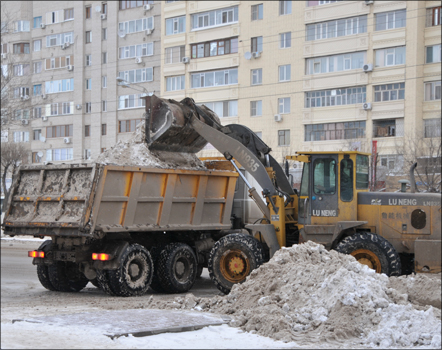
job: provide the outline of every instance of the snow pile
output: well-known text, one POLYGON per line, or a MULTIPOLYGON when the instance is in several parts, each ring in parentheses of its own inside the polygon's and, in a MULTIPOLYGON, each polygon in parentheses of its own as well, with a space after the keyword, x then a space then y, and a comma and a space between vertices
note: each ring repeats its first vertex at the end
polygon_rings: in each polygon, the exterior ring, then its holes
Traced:
POLYGON ((322 246, 311 242, 279 250, 269 262, 254 270, 243 284, 235 285, 229 295, 210 299, 196 298, 192 295, 159 304, 151 299, 148 303, 149 307, 190 309, 228 314, 235 319, 230 324, 247 331, 285 341, 325 341, 337 344, 346 339, 357 339, 360 345, 374 347, 423 346, 441 348, 441 333, 440 310, 429 306, 424 310, 419 310, 408 302, 408 295, 389 287, 389 278, 385 275, 376 273, 350 256, 327 250, 322 246))
POLYGON ((111 148, 105 151, 97 158, 96 162, 104 165, 108 164, 126 166, 144 166, 156 168, 169 168, 196 169, 205 169, 204 165, 194 153, 182 153, 159 151, 153 152, 149 150, 145 141, 145 127, 142 121, 128 141, 119 141, 111 148))

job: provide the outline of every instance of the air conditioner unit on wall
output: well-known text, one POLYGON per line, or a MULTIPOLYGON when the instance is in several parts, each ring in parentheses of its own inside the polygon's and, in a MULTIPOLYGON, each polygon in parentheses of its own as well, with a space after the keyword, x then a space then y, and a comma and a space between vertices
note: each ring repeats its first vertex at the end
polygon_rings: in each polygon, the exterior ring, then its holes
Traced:
POLYGON ((43 116, 42 119, 44 121, 48 121, 48 117, 47 116, 43 116))
POLYGON ((274 114, 274 118, 275 122, 279 122, 282 121, 282 116, 280 114, 276 114, 275 116, 274 114))
POLYGON ((68 65, 67 68, 68 71, 72 71, 74 68, 74 66, 72 65, 68 65))
POLYGON ((136 63, 142 63, 142 58, 140 57, 136 57, 135 60, 136 63))
POLYGON ((186 64, 189 63, 190 60, 189 57, 183 57, 182 59, 182 63, 186 64))
POLYGON ((149 4, 145 4, 147 5, 143 5, 145 6, 143 7, 145 11, 148 11, 152 9, 152 6, 149 4))
POLYGON ((365 0, 365 4, 368 5, 372 4, 375 2, 372 0, 365 0))
POLYGON ((1 59, 6 59, 7 56, 6 53, 2 53, 1 55, 1 59))
POLYGON ((67 137, 64 138, 64 143, 68 144, 71 143, 71 138, 67 137))
POLYGON ((259 58, 261 55, 261 53, 259 52, 253 52, 252 55, 253 58, 259 58))
POLYGON ((373 71, 373 64, 364 64, 363 67, 363 71, 367 73, 368 72, 373 71))
POLYGON ((41 96, 42 99, 46 99, 47 97, 48 96, 44 94, 42 95, 41 96))
POLYGON ((100 16, 102 20, 106 20, 107 17, 106 14, 101 14, 101 16, 100 16))
POLYGON ((147 29, 145 32, 146 35, 151 35, 153 31, 153 29, 147 29))
POLYGON ((68 42, 66 42, 63 44, 65 48, 68 48, 70 45, 70 43, 68 42))
POLYGON ((25 119, 22 120, 22 125, 28 125, 29 123, 29 121, 25 119))
POLYGON ((77 104, 76 107, 77 110, 80 110, 82 108, 81 104, 77 104))
POLYGON ((41 29, 45 29, 46 25, 43 23, 40 24, 41 29))
POLYGON ((368 102, 367 102, 363 104, 363 109, 366 110, 371 110, 372 108, 372 104, 368 102))
POLYGON ((22 101, 23 100, 29 100, 29 96, 27 95, 22 96, 20 97, 22 101))

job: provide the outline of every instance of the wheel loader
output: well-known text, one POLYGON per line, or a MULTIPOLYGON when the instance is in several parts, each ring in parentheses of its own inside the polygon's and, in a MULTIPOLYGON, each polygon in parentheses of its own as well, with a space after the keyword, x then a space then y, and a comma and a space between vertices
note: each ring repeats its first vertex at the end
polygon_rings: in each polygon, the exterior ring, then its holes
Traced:
POLYGON ((146 97, 145 142, 152 153, 161 155, 199 152, 208 142, 221 152, 223 159, 205 159, 206 169, 164 169, 144 167, 95 164, 24 165, 20 167, 13 181, 3 224, 5 235, 51 236, 37 250, 29 252, 41 283, 48 290, 66 292, 80 292, 89 281, 111 296, 141 296, 150 289, 164 293, 182 293, 190 290, 203 267, 207 267, 212 280, 223 293, 228 293, 234 284, 243 282, 251 271, 270 259, 279 248, 311 240, 354 257, 378 272, 393 276, 415 272, 441 272, 441 199, 439 194, 419 193, 369 193, 369 154, 358 152, 301 152, 286 158, 304 163, 300 191, 294 190, 281 166, 271 155, 271 149, 247 127, 238 124, 222 126, 216 114, 203 105, 199 106, 190 97, 179 101, 162 99, 154 95, 146 97), (262 214, 251 223, 248 215, 250 201, 262 214))

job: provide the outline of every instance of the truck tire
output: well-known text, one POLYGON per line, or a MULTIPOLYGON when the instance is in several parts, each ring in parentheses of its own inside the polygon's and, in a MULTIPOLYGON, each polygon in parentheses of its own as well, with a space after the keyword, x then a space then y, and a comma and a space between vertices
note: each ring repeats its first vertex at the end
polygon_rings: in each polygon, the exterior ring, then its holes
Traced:
POLYGON ((229 293, 234 284, 244 282, 249 273, 264 263, 264 255, 261 244, 254 238, 246 234, 229 234, 216 242, 210 253, 208 264, 208 268, 210 276, 219 290, 225 294, 229 293))
POLYGON ((153 261, 154 267, 154 272, 151 284, 150 283, 150 288, 154 291, 160 293, 164 293, 165 291, 161 284, 158 274, 158 264, 159 258, 161 253, 164 248, 163 246, 155 246, 150 249, 150 253, 153 261))
POLYGON ((116 295, 112 289, 110 285, 109 277, 108 274, 109 270, 96 270, 97 275, 96 280, 98 287, 102 290, 107 294, 111 296, 115 296, 116 295))
POLYGON ((391 243, 379 235, 369 232, 364 232, 362 233, 357 233, 347 237, 339 243, 335 250, 341 253, 352 255, 361 263, 373 269, 377 272, 386 274, 388 276, 401 276, 401 263, 399 255, 391 243))
MULTIPOLYGON (((37 275, 40 282, 43 287, 51 291, 56 291, 56 289, 52 284, 50 281, 49 276, 48 266, 46 265, 37 265, 37 275)), ((46 240, 46 241, 42 243, 38 249, 39 250, 43 250, 47 255, 47 252, 51 250, 52 246, 52 240, 46 240)))
POLYGON ((196 256, 193 250, 189 245, 182 243, 171 243, 162 250, 158 262, 158 276, 162 287, 166 293, 184 293, 191 289, 196 279, 197 267, 198 266, 196 256))
POLYGON ((93 278, 95 279, 89 280, 89 281, 94 287, 99 288, 100 288, 100 286, 97 280, 97 278, 93 278))
POLYGON ((109 279, 110 289, 118 296, 128 297, 131 296, 139 296, 145 294, 151 284, 154 268, 151 256, 148 250, 140 244, 130 244, 123 252, 120 259, 118 268, 115 270, 108 270, 107 272, 109 279))
POLYGON ((65 292, 78 292, 86 286, 89 281, 79 269, 77 264, 70 262, 61 261, 57 261, 53 264, 48 266, 49 279, 54 288, 58 291, 65 292))

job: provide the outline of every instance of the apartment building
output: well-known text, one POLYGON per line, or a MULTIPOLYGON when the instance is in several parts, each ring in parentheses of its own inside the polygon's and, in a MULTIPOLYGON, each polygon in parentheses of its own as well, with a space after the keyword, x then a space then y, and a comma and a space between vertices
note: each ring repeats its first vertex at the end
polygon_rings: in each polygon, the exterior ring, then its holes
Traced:
MULTIPOLYGON (((18 72, 32 71, 32 83, 17 92, 17 97, 29 92, 30 100, 23 103, 42 104, 41 113, 20 108, 16 118, 26 119, 29 114, 29 124, 16 126, 27 135, 16 134, 19 141, 28 141, 33 154, 41 150, 46 154, 35 161, 57 160, 46 156, 54 149, 71 148, 73 162, 89 155, 92 160, 105 148, 126 137, 142 116, 142 101, 138 98, 145 90, 166 98, 180 99, 190 97, 214 110, 220 117, 223 124, 240 123, 255 131, 273 150, 274 157, 279 161, 299 150, 327 151, 353 149, 371 152, 374 140, 379 154, 378 169, 388 171, 397 168, 404 162, 403 151, 412 140, 440 137, 441 99, 441 8, 440 1, 181 1, 57 2, 58 12, 46 12, 54 3, 25 1, 7 4, 21 13, 14 21, 15 29, 2 36, 7 59, 16 51, 29 67, 17 68, 18 72), (115 85, 117 76, 131 83, 129 88, 115 85), (39 83, 47 97, 55 101, 47 104, 39 93, 39 83), (56 102, 63 113, 51 114, 56 102), (64 137, 59 135, 57 126, 65 126, 64 137), (64 144, 65 137, 72 137, 71 144, 64 144), (59 42, 71 44, 63 50, 59 42), (47 140, 42 143, 38 129, 47 140)), ((220 154, 208 145, 201 155, 211 156, 220 154)))

